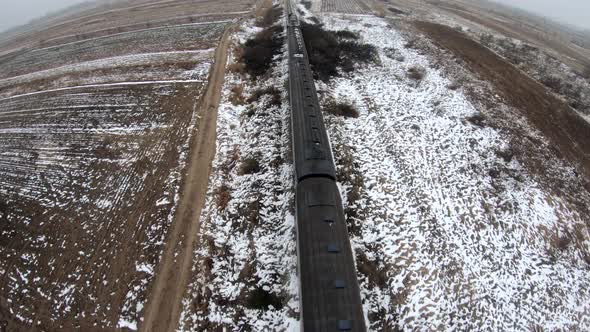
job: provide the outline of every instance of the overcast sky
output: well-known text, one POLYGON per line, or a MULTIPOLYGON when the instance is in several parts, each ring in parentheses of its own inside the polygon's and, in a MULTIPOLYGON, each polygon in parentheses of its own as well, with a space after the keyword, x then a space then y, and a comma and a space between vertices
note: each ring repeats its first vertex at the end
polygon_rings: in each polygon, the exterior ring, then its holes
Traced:
POLYGON ((567 23, 583 28, 590 29, 590 0, 494 0, 494 1, 513 6, 519 7, 524 9, 556 20, 560 22, 567 23))
POLYGON ((87 0, 0 0, 0 32, 16 26, 26 24, 31 20, 42 16, 48 13, 56 11, 78 3, 84 2, 87 0))
MULTIPOLYGON (((590 29, 590 0, 495 0, 495 1, 506 4, 520 7, 527 10, 550 17, 559 21, 590 29)), ((84 2, 86 0, 0 0, 0 32, 15 26, 24 24, 33 19, 78 3, 84 2)))

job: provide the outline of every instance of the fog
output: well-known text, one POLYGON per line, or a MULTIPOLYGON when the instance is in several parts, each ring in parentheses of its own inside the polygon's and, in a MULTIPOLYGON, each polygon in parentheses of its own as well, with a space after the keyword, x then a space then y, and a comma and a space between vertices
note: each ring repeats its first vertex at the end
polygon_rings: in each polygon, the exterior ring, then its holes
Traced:
POLYGON ((590 29, 590 0, 563 0, 559 1, 553 0, 494 0, 494 1, 508 5, 521 8, 534 13, 542 15, 560 22, 572 25, 586 29, 590 29))
POLYGON ((34 19, 45 15, 46 14, 57 11, 78 3, 86 2, 88 0, 2 0, 0 10, 0 32, 11 28, 17 26, 25 24, 34 19))
MULTIPOLYGON (((590 29, 590 0, 563 0, 559 1, 553 0, 493 0, 501 3, 518 7, 553 19, 561 22, 566 23, 587 29, 590 29)), ((16 26, 26 24, 31 20, 42 16, 48 13, 57 11, 72 5, 88 1, 86 0, 2 0, 0 15, 0 32, 16 26)))

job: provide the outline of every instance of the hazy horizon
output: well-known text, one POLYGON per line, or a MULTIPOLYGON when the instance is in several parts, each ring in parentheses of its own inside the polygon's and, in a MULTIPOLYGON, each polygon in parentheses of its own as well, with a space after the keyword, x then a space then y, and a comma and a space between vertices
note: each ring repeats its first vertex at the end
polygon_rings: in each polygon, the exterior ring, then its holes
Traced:
POLYGON ((567 0, 561 1, 557 6, 555 0, 491 0, 509 6, 520 8, 535 14, 544 16, 561 23, 575 26, 579 28, 590 30, 590 0, 567 0))
MULTIPOLYGON (((565 0, 556 5, 554 0, 491 0, 507 5, 523 9, 536 14, 544 16, 565 24, 569 24, 584 29, 590 30, 590 0, 565 0)), ((29 23, 32 20, 57 11, 62 10, 70 6, 89 1, 87 0, 54 0, 50 1, 28 0, 20 0, 4 6, 0 14, 0 33, 12 28, 29 23)))
POLYGON ((87 0, 53 0, 49 1, 29 0, 18 0, 4 5, 0 14, 0 32, 3 32, 12 28, 26 24, 33 20, 64 9, 73 5, 89 1, 87 0))

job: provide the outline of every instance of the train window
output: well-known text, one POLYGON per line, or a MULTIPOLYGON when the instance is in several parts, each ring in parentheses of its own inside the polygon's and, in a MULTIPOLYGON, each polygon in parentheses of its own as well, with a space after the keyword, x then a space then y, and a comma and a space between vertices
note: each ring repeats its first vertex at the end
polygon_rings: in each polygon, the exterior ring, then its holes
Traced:
POLYGON ((340 289, 345 288, 346 284, 344 280, 339 279, 335 279, 337 280, 334 280, 334 286, 335 288, 340 289))
POLYGON ((313 116, 310 120, 311 125, 312 129, 319 129, 319 125, 317 119, 316 120, 313 116))
POLYGON ((328 244, 327 249, 328 252, 331 253, 338 253, 340 252, 340 248, 338 244, 334 243, 330 243, 332 244, 328 244))
POLYGON ((318 129, 312 129, 312 139, 315 144, 318 145, 321 140, 320 138, 320 134, 318 129))
POLYGON ((349 320, 339 320, 338 323, 338 330, 341 331, 348 331, 352 330, 352 322, 349 320))

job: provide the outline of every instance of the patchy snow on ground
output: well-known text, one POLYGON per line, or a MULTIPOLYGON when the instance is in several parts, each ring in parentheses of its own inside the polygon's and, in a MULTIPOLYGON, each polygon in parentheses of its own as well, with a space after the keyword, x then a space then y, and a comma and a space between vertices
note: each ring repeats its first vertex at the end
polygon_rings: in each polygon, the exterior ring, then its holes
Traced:
MULTIPOLYGON (((289 111, 284 82, 287 78, 287 57, 285 51, 274 59, 275 66, 268 78, 253 80, 246 74, 226 73, 221 105, 218 110, 217 135, 217 149, 205 205, 201 217, 201 227, 194 258, 193 275, 183 302, 183 308, 178 330, 185 331, 225 329, 231 331, 243 330, 262 331, 298 330, 298 279, 296 275, 296 257, 295 224, 293 213, 293 169, 290 161, 289 126, 289 111), (255 95, 266 89, 275 91, 262 93, 257 99, 255 95)), ((243 43, 261 29, 253 27, 253 21, 244 22, 242 31, 233 36, 235 42, 243 43)), ((234 55, 229 55, 229 67, 235 62, 234 55)))
MULTIPOLYGON (((404 330, 528 330, 540 327, 550 330, 565 329, 590 329, 590 269, 587 219, 565 200, 544 190, 516 159, 504 157, 509 141, 499 130, 474 124, 470 120, 477 112, 460 90, 449 90, 451 83, 439 70, 430 67, 428 58, 405 46, 406 40, 382 19, 331 14, 320 16, 327 29, 338 30, 346 29, 359 33, 362 41, 377 46, 381 63, 364 67, 325 84, 317 82, 319 90, 323 90, 322 101, 332 98, 354 104, 360 113, 359 118, 342 118, 327 114, 326 119, 335 157, 357 263, 364 306, 371 331, 391 330, 396 326, 404 330), (411 79, 407 71, 413 67, 425 68, 424 79, 411 79)), ((569 176, 571 169, 556 167, 555 171, 569 176)))
POLYGON ((196 110, 212 60, 212 53, 207 51, 207 56, 192 64, 193 79, 187 80, 118 83, 62 89, 0 99, 0 217, 4 222, 0 228, 0 239, 9 245, 0 246, 0 271, 7 282, 2 286, 8 300, 5 308, 25 322, 41 327, 56 326, 68 318, 97 327, 137 327, 147 294, 178 200, 179 185, 188 153, 188 144, 197 122, 196 110), (38 316, 38 307, 47 312, 45 316, 38 316))
POLYGON ((549 90, 563 98, 574 109, 578 112, 590 117, 590 79, 584 77, 578 72, 541 48, 535 46, 520 40, 511 38, 496 34, 486 33, 475 34, 473 31, 467 31, 470 36, 495 52, 542 84, 549 90))
MULTIPOLYGON (((180 68, 157 68, 167 64, 171 65, 179 62, 190 64, 193 68, 195 63, 199 63, 210 58, 214 49, 200 50, 160 52, 136 54, 104 58, 96 60, 67 65, 8 78, 0 79, 0 89, 4 90, 0 97, 7 93, 6 88, 14 85, 25 84, 31 81, 43 79, 58 79, 58 83, 53 81, 52 86, 58 86, 63 87, 73 83, 84 84, 111 83, 140 78, 147 80, 179 79, 187 71, 180 68), (70 77, 59 77, 66 75, 79 75, 85 72, 90 75, 82 80, 74 80, 70 77), (118 70, 118 75, 101 75, 100 70, 118 70), (135 74, 132 67, 141 67, 140 71, 135 74)), ((194 74, 200 74, 193 69, 194 74)))

